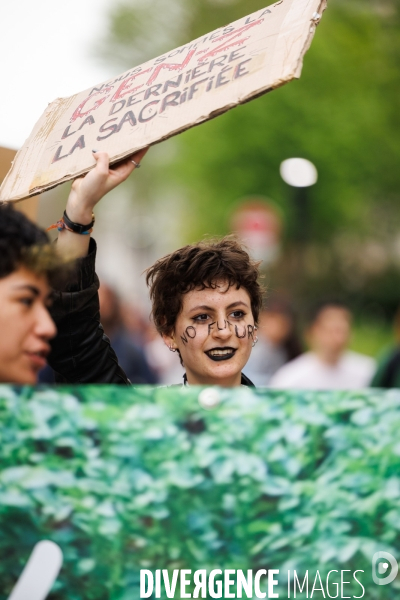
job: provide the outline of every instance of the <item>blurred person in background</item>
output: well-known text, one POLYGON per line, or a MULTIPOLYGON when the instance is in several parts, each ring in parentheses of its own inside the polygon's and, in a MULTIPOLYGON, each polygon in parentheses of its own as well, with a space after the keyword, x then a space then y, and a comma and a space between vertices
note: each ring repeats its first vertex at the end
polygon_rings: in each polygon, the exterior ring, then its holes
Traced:
POLYGON ((151 368, 148 363, 145 353, 131 334, 124 326, 121 310, 121 306, 119 298, 115 290, 110 286, 102 282, 99 289, 100 315, 102 325, 106 334, 110 340, 113 349, 117 356, 120 365, 126 374, 131 383, 135 384, 154 384, 158 382, 156 374, 151 368))
POLYGON ((272 298, 260 314, 258 334, 259 342, 253 350, 245 369, 246 374, 256 386, 268 386, 272 376, 286 363, 298 357, 303 351, 301 342, 298 336, 297 331, 294 312, 287 302, 278 298, 272 298))
POLYGON ((120 312, 123 326, 134 340, 136 344, 141 346, 146 343, 148 332, 152 325, 148 316, 148 310, 140 305, 128 300, 120 299, 119 303, 120 305, 120 312))
POLYGON ((282 367, 271 379, 270 386, 274 388, 289 389, 317 389, 321 390, 356 389, 364 388, 370 384, 375 368, 375 362, 372 358, 347 350, 351 333, 351 325, 352 317, 350 311, 344 304, 337 302, 327 302, 319 305, 312 313, 306 335, 310 350, 282 367))
POLYGON ((371 387, 390 388, 400 388, 400 307, 399 307, 395 316, 394 323, 394 329, 396 342, 396 346, 383 356, 379 363, 375 374, 371 383, 371 387))

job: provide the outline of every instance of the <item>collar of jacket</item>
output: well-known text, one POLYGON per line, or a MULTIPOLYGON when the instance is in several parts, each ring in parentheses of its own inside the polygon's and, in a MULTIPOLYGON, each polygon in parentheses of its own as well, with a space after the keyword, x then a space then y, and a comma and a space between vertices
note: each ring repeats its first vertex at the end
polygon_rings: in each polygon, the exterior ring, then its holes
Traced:
MULTIPOLYGON (((255 386, 247 376, 242 373, 241 376, 241 385, 247 386, 250 387, 255 387, 255 386)), ((188 385, 186 373, 183 376, 184 386, 188 385)))

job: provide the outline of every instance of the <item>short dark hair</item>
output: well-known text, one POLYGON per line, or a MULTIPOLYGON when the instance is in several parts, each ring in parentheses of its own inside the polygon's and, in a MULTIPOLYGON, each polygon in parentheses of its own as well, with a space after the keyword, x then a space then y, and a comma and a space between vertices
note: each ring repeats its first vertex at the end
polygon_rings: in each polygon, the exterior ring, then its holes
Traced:
POLYGON ((182 308, 182 298, 184 294, 197 289, 215 288, 220 281, 227 281, 228 289, 232 286, 245 289, 250 297, 252 314, 257 325, 263 297, 263 288, 260 283, 259 262, 252 260, 247 252, 236 238, 228 236, 219 240, 208 240, 183 247, 160 259, 151 267, 147 270, 146 281, 150 289, 150 296, 152 303, 152 316, 159 334, 172 334, 178 316, 182 308))
POLYGON ((22 213, 14 209, 10 203, 0 203, 0 279, 9 275, 21 266, 24 266, 35 272, 46 275, 49 279, 55 270, 56 264, 55 251, 51 246, 46 233, 31 221, 22 213))

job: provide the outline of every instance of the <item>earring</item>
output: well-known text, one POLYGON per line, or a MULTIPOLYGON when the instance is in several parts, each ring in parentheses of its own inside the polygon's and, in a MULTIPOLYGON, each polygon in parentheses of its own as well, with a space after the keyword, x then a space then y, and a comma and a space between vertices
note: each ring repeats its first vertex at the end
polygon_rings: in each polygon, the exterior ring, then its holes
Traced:
POLYGON ((169 348, 170 351, 175 353, 176 351, 177 353, 177 349, 172 347, 172 345, 170 345, 169 348))
MULTIPOLYGON (((252 347, 253 347, 257 344, 258 340, 258 339, 257 335, 254 339, 253 337, 253 342, 252 347)), ((252 331, 256 332, 258 329, 258 327, 256 326, 254 326, 254 330, 252 331)))

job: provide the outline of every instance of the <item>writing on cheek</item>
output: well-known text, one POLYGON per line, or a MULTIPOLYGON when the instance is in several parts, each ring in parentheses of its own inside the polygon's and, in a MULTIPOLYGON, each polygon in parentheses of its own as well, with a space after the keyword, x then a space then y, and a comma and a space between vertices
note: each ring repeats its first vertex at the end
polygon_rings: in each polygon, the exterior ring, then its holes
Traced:
POLYGON ((213 327, 216 323, 217 322, 214 322, 208 325, 208 335, 212 335, 211 334, 213 327))
POLYGON ((248 339, 250 339, 250 338, 254 340, 254 335, 255 327, 251 325, 248 325, 247 327, 248 335, 248 339))
POLYGON ((237 325, 235 325, 235 331, 237 338, 241 339, 246 337, 247 331, 247 329, 245 325, 243 328, 243 335, 240 335, 239 333, 239 329, 237 325))
POLYGON ((180 336, 183 343, 187 344, 189 340, 187 339, 194 339, 196 336, 196 329, 192 326, 188 326, 182 336, 180 336))

